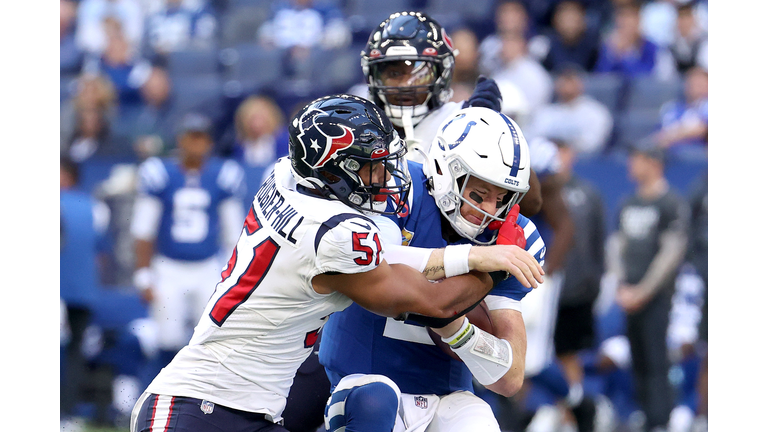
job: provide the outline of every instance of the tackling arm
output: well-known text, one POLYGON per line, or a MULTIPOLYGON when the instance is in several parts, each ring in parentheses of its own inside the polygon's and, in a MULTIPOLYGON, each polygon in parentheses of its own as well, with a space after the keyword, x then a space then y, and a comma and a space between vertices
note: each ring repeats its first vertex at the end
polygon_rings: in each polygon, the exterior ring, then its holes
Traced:
POLYGON ((351 274, 321 274, 314 277, 312 283, 316 292, 326 294, 336 291, 345 295, 363 307, 377 314, 389 317, 398 317, 405 313, 414 313, 431 317, 453 319, 458 318, 460 313, 481 300, 493 288, 490 276, 484 273, 472 272, 465 275, 447 278, 439 282, 430 282, 418 271, 408 266, 400 264, 390 265, 384 260, 379 266, 367 272, 351 274))

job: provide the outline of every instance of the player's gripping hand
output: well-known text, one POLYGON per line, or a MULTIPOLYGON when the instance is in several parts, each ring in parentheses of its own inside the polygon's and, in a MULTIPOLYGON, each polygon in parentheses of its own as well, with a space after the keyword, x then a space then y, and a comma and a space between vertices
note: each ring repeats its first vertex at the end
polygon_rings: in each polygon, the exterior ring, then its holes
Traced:
POLYGON ((501 112, 502 97, 501 93, 495 81, 494 80, 481 75, 478 79, 472 95, 463 103, 462 108, 473 107, 486 107, 498 112, 501 112))
POLYGON ((469 256, 469 263, 470 269, 486 272, 505 271, 516 278, 521 284, 527 288, 537 288, 539 283, 544 283, 543 276, 545 273, 538 261, 528 252, 524 249, 516 245, 497 245, 488 246, 474 246, 470 249, 469 256))

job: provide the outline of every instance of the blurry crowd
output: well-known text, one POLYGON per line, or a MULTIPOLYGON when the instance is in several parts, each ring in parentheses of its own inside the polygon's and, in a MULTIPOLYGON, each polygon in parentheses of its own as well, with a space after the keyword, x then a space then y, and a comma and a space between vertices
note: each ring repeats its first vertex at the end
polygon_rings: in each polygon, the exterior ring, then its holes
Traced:
MULTIPOLYGON (((137 286, 134 209, 139 183, 139 165, 151 157, 183 157, 188 134, 204 134, 211 145, 205 157, 237 162, 243 177, 242 205, 245 210, 274 161, 288 153, 287 118, 313 98, 339 92, 369 96, 360 65, 360 53, 372 29, 392 12, 420 9, 441 22, 458 51, 452 85, 454 101, 467 99, 480 75, 495 79, 503 95, 502 111, 519 123, 529 142, 540 136, 557 143, 561 150, 564 193, 577 228, 591 225, 596 238, 576 235, 571 253, 584 258, 577 265, 595 289, 563 288, 560 308, 585 304, 594 311, 594 337, 579 354, 584 392, 596 398, 595 431, 642 430, 650 415, 636 396, 638 354, 637 317, 627 318, 633 300, 623 299, 615 271, 628 272, 627 266, 611 261, 611 239, 616 232, 640 242, 648 214, 627 212, 625 198, 642 197, 662 182, 674 191, 684 219, 685 254, 675 264, 666 302, 658 311, 667 316, 661 337, 668 350, 667 381, 673 390, 669 432, 706 430, 706 418, 707 178, 708 117, 707 0, 394 0, 60 0, 61 180, 62 417, 88 418, 92 423, 124 426, 134 402, 156 371, 144 367, 162 351, 157 327, 137 286), (577 210, 588 201, 591 211, 577 210), (192 125, 189 114, 201 120, 192 125)), ((569 422, 552 397, 534 384, 510 401, 487 396, 508 430, 565 431, 569 422)), ((232 249, 223 251, 222 268, 232 249)))

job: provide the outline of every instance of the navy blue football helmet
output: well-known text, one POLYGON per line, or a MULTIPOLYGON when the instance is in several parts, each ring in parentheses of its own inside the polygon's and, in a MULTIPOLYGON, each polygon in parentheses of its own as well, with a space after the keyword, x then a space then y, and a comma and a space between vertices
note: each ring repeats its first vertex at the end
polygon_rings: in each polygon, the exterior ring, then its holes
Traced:
POLYGON ((323 97, 311 102, 299 111, 289 124, 290 155, 291 163, 299 184, 329 199, 337 199, 360 211, 383 214, 396 214, 401 211, 407 200, 411 185, 411 181, 404 158, 407 148, 390 121, 379 108, 370 101, 356 96, 343 94, 323 97))
POLYGON ((367 79, 372 100, 385 112, 395 125, 403 127, 402 116, 409 114, 414 126, 431 111, 441 106, 452 97, 450 86, 453 74, 456 53, 451 40, 443 28, 433 19, 421 12, 399 12, 391 15, 378 26, 370 35, 366 46, 360 55, 363 72, 367 79))

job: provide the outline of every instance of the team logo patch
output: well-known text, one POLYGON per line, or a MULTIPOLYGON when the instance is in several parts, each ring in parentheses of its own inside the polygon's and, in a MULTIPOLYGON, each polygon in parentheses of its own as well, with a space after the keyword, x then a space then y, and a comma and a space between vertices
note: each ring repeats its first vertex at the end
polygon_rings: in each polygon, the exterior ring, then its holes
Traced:
POLYGON ((336 158, 338 152, 351 146, 354 140, 354 134, 351 128, 343 125, 335 125, 323 124, 321 118, 329 115, 321 110, 314 109, 306 112, 299 123, 300 127, 300 133, 297 137, 302 144, 305 154, 303 160, 313 169, 317 169, 323 166, 329 161, 336 158), (324 130, 325 129, 337 129, 333 132, 324 130), (312 123, 305 128, 305 127, 310 119, 312 123))
POLYGON ((201 411, 205 414, 210 414, 213 412, 215 404, 209 401, 203 400, 200 406, 201 411))
POLYGON ((414 402, 417 408, 426 409, 428 408, 428 399, 422 396, 414 396, 414 402))
POLYGON ((448 35, 445 30, 446 29, 441 29, 441 34, 448 48, 453 52, 454 48, 452 40, 448 35))

